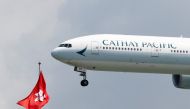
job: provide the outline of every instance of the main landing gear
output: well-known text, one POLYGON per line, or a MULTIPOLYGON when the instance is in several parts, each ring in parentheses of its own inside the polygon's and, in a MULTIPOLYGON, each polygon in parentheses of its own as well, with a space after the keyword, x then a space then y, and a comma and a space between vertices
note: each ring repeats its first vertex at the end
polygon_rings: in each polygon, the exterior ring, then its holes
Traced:
POLYGON ((86 73, 86 69, 85 69, 81 67, 76 67, 75 66, 74 71, 80 72, 80 76, 84 77, 83 78, 83 80, 81 82, 81 86, 86 87, 84 86, 88 86, 89 83, 87 79, 86 73))

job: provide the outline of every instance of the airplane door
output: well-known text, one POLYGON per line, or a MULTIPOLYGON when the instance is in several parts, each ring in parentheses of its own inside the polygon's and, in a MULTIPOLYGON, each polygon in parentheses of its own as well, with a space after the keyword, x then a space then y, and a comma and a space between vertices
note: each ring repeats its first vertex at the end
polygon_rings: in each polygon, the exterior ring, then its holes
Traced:
POLYGON ((99 53, 99 42, 95 41, 92 41, 91 44, 91 53, 94 55, 98 55, 99 53))
POLYGON ((154 48, 153 50, 152 48, 151 57, 159 57, 159 53, 160 49, 154 48))

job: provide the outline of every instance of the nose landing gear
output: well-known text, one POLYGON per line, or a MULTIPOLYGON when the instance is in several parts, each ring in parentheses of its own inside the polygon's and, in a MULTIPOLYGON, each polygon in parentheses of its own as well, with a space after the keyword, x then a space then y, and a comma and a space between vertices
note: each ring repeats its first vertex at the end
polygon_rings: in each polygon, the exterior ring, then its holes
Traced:
POLYGON ((85 87, 86 85, 87 87, 89 83, 87 79, 86 78, 86 72, 81 72, 80 76, 84 77, 83 78, 83 80, 81 82, 81 86, 85 87))
POLYGON ((74 71, 80 72, 80 76, 84 77, 83 78, 83 80, 81 82, 81 86, 86 87, 84 86, 88 86, 89 83, 86 76, 86 69, 80 67, 76 67, 75 66, 74 71))
POLYGON ((87 79, 86 78, 86 72, 83 72, 79 75, 82 76, 83 76, 83 80, 81 82, 81 86, 84 86, 82 87, 88 86, 89 83, 87 79))

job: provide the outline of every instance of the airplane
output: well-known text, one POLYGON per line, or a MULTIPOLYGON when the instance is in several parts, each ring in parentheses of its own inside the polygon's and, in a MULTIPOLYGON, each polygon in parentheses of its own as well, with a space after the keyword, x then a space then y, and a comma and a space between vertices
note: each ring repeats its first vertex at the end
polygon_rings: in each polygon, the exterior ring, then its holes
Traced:
POLYGON ((190 38, 178 37, 169 37, 153 36, 131 35, 104 34, 98 34, 94 35, 90 35, 76 38, 68 40, 60 44, 59 46, 52 50, 51 55, 56 59, 64 63, 69 65, 74 66, 74 71, 80 72, 80 74, 83 78, 81 82, 81 86, 87 86, 89 83, 87 79, 86 72, 88 70, 104 71, 127 72, 151 73, 166 74, 171 74, 172 76, 173 83, 176 88, 190 89, 190 38))

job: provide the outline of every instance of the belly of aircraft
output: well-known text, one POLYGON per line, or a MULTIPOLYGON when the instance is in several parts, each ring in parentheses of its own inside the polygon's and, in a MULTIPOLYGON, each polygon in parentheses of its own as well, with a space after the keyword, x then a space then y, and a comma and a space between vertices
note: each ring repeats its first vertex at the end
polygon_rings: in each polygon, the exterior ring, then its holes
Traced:
POLYGON ((147 73, 154 73, 171 74, 183 74, 190 75, 190 69, 189 65, 170 64, 164 64, 146 63, 134 63, 124 62, 106 61, 93 61, 77 60, 78 61, 73 60, 67 63, 73 66, 81 67, 85 68, 89 70, 107 71, 130 72, 147 73))

